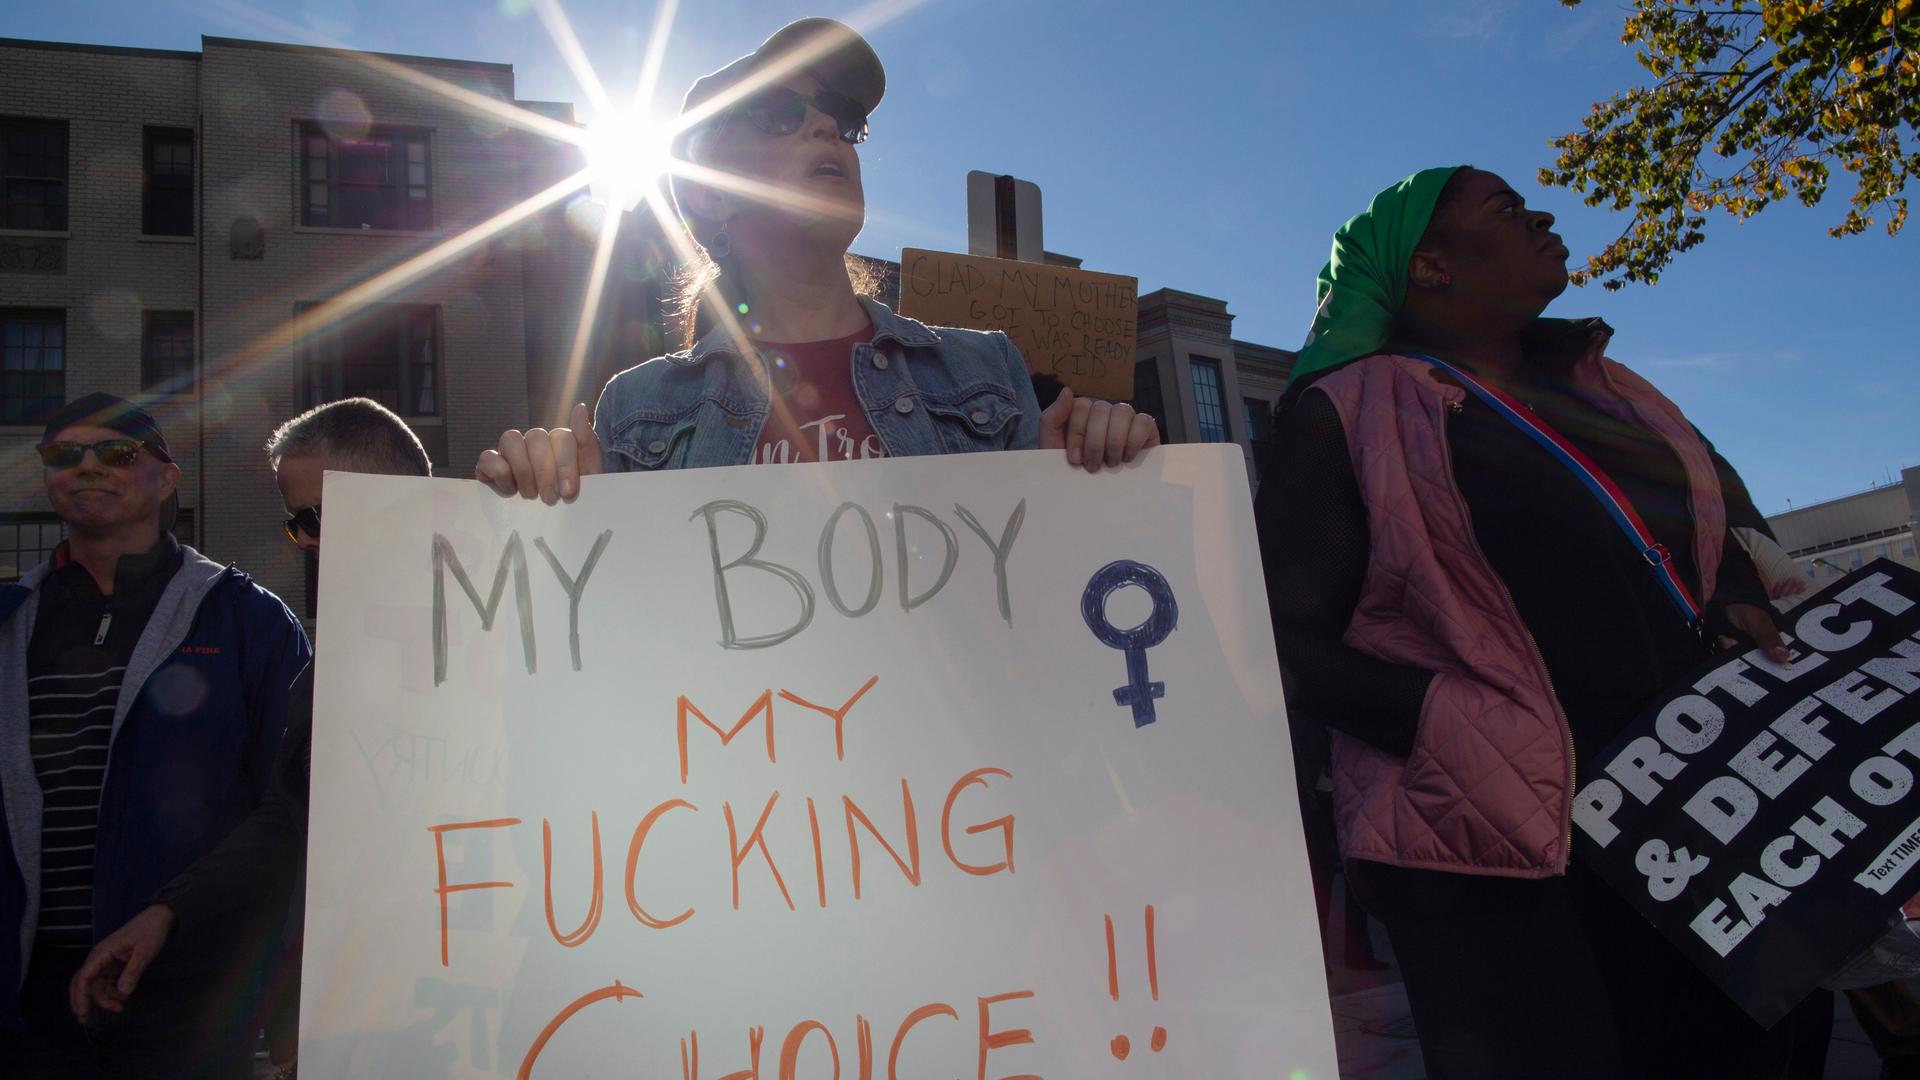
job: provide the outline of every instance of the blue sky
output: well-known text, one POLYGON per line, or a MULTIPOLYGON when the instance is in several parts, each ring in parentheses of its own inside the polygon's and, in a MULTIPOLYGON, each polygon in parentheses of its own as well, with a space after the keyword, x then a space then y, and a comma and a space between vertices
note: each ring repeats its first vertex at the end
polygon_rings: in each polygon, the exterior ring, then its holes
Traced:
MULTIPOLYGON (((855 250, 895 258, 903 245, 965 250, 965 172, 1010 172, 1043 188, 1047 248, 1081 256, 1089 268, 1138 276, 1143 291, 1168 286, 1228 300, 1239 338, 1291 348, 1299 345, 1312 310, 1312 283, 1334 229, 1387 183, 1425 166, 1466 161, 1502 174, 1535 205, 1553 211, 1577 258, 1618 233, 1626 219, 1534 182, 1552 136, 1573 129, 1592 103, 1644 74, 1617 39, 1620 6, 1597 0, 1571 12, 1551 0, 1360 0, 1336 4, 1018 0, 940 0, 864 7, 779 0, 686 0, 678 14, 653 110, 670 116, 691 79, 746 51, 791 17, 892 15, 869 34, 889 70, 889 91, 862 152, 871 219, 855 250)), ((1706 244, 1683 257, 1654 288, 1568 290, 1551 313, 1604 315, 1618 330, 1612 353, 1665 388, 1744 474, 1767 513, 1862 489, 1920 462, 1920 350, 1907 317, 1920 273, 1920 236, 1829 239, 1823 230, 1844 215, 1843 188, 1818 209, 1778 206, 1744 227, 1716 218, 1706 244)), ((6 18, 6 36, 193 50, 201 34, 296 41, 513 63, 521 98, 586 101, 527 0, 263 0, 259 3, 86 0, 16 7, 6 18)), ((614 99, 629 99, 656 8, 650 0, 573 0, 564 6, 614 99)))

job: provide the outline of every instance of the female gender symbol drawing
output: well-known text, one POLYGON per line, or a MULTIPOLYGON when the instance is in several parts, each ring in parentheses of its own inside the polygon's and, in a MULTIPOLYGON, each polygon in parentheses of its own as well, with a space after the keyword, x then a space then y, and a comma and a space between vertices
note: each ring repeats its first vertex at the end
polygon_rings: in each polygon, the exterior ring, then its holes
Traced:
POLYGON ((1136 729, 1156 721, 1154 700, 1165 696, 1165 682, 1148 680, 1146 650, 1163 642, 1177 626, 1178 605, 1166 578, 1153 568, 1131 560, 1116 560, 1093 574, 1081 600, 1081 611, 1087 626, 1102 643, 1125 652, 1128 684, 1113 690, 1116 705, 1131 706, 1136 729), (1147 592, 1153 603, 1151 615, 1139 625, 1125 630, 1116 629, 1107 618, 1106 603, 1113 591, 1133 585, 1147 592))

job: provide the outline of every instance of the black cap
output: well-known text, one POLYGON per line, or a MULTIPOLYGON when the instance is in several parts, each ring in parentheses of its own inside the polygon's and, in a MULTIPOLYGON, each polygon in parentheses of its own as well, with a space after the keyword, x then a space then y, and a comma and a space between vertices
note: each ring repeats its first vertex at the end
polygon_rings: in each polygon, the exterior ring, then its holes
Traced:
MULTIPOLYGON (((682 115, 693 110, 777 60, 797 52, 805 52, 809 58, 796 68, 813 76, 824 85, 864 106, 869 113, 876 109, 885 93, 886 79, 884 69, 875 51, 857 31, 833 19, 814 17, 794 21, 776 31, 754 51, 695 81, 683 101, 682 115)), ((671 147, 676 156, 683 157, 699 125, 677 134, 671 147)))
POLYGON ((62 429, 77 426, 97 427, 115 431, 140 441, 162 460, 173 462, 166 440, 155 420, 144 408, 112 394, 96 392, 77 399, 61 407, 48 418, 42 437, 42 443, 52 440, 62 429))

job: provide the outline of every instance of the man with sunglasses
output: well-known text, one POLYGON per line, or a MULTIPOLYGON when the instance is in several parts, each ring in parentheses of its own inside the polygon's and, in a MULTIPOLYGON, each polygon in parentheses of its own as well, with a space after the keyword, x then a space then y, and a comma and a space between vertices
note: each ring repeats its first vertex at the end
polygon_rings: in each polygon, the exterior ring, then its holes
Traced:
MULTIPOLYGON (((69 986, 69 1005, 76 1017, 126 1012, 149 967, 163 951, 176 951, 205 936, 233 937, 236 927, 265 923, 273 933, 286 915, 292 954, 269 978, 267 1026, 270 1055, 284 1077, 292 1077, 297 1030, 299 935, 303 911, 297 878, 304 863, 312 717, 311 667, 296 681, 290 698, 286 729, 271 787, 258 807, 213 850, 161 889, 150 905, 95 946, 69 986)), ((264 447, 288 515, 282 527, 289 540, 314 557, 320 552, 322 479, 327 471, 430 477, 431 461, 414 433, 399 416, 368 398, 353 398, 318 406, 279 426, 264 447)))
POLYGON ((291 686, 312 657, 305 632, 283 602, 239 572, 206 559, 167 533, 180 475, 160 428, 143 408, 108 394, 91 394, 63 407, 49 420, 38 448, 48 499, 69 533, 50 559, 0 591, 0 896, 0 1059, 14 1077, 245 1077, 250 1066, 255 975, 237 952, 195 948, 150 972, 136 1012, 82 1026, 68 1010, 67 984, 97 938, 141 910, 163 885, 220 841, 260 801, 285 724, 291 686))

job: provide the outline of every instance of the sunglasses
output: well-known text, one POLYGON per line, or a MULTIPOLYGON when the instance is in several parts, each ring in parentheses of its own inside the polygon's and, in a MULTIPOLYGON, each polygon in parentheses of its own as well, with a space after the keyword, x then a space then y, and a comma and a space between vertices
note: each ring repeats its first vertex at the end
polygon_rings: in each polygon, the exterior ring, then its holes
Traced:
POLYGON ((834 120, 839 138, 851 144, 863 143, 868 135, 868 109, 842 94, 827 91, 814 95, 805 95, 783 87, 773 87, 756 94, 731 110, 728 115, 743 114, 761 132, 769 136, 781 137, 795 133, 804 125, 807 108, 812 107, 834 120))
POLYGON ((302 532, 316 540, 320 539, 321 525, 321 507, 317 504, 296 511, 283 522, 283 530, 289 540, 298 544, 302 532))
POLYGON ((63 469, 79 466, 88 450, 92 451, 96 460, 103 465, 119 468, 130 466, 148 446, 144 441, 132 438, 119 438, 89 444, 73 441, 54 441, 40 444, 36 448, 45 467, 63 469))

